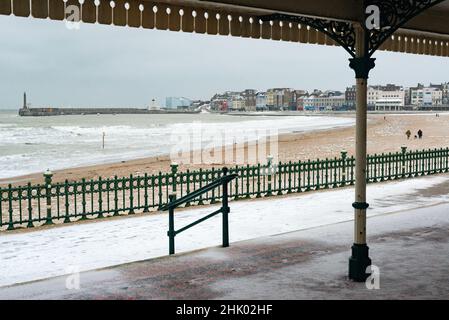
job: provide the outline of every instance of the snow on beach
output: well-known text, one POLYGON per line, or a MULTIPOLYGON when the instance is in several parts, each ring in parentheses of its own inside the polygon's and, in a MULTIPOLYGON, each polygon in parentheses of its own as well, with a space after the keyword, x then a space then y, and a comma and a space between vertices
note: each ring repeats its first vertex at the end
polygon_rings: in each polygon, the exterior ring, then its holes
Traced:
MULTIPOLYGON (((167 225, 169 220, 165 214, 152 215, 100 221, 95 223, 79 224, 12 234, 0 234, 0 245, 2 249, 0 260, 2 271, 0 278, 0 286, 4 286, 29 281, 67 274, 74 270, 84 271, 167 255, 168 251, 167 225)), ((233 242, 353 220, 353 211, 350 205, 354 192, 353 188, 326 191, 249 201, 231 202, 230 227, 230 237, 233 242)), ((381 184, 372 184, 368 186, 368 201, 371 206, 367 216, 373 216, 432 205, 449 201, 449 195, 420 195, 419 190, 427 189, 449 182, 449 175, 436 176, 381 184)), ((219 245, 221 240, 221 216, 216 217, 197 226, 176 237, 176 248, 178 253, 219 245)), ((204 206, 176 212, 175 223, 177 229, 213 211, 217 206, 204 206)))

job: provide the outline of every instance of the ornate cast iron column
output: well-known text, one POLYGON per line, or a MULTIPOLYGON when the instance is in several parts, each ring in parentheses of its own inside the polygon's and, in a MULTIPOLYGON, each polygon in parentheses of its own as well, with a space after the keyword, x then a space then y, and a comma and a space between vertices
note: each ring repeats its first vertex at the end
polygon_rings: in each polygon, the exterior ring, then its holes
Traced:
POLYGON ((378 25, 368 29, 367 21, 352 22, 340 21, 334 21, 323 19, 281 14, 275 14, 259 17, 264 21, 287 21, 303 24, 322 32, 342 46, 352 57, 350 61, 350 67, 355 71, 356 77, 356 164, 355 199, 353 206, 355 213, 354 243, 352 247, 352 254, 349 260, 349 278, 355 281, 364 282, 368 276, 366 272, 367 267, 371 265, 371 260, 368 253, 369 249, 366 242, 366 212, 369 206, 366 197, 367 129, 367 84, 369 73, 375 66, 375 59, 371 57, 383 43, 391 37, 394 33, 411 19, 435 5, 446 0, 364 0, 363 5, 365 19, 370 19, 369 14, 378 14, 378 25))
POLYGON ((350 67, 355 71, 356 77, 356 168, 355 191, 355 200, 353 207, 355 211, 354 238, 354 243, 352 247, 352 254, 349 260, 349 278, 355 281, 365 281, 369 274, 366 273, 366 269, 372 264, 368 254, 369 249, 366 242, 366 211, 369 206, 366 200, 366 174, 367 152, 367 85, 369 72, 375 65, 375 59, 371 58, 367 55, 367 33, 362 26, 355 27, 356 39, 356 57, 350 59, 350 67))

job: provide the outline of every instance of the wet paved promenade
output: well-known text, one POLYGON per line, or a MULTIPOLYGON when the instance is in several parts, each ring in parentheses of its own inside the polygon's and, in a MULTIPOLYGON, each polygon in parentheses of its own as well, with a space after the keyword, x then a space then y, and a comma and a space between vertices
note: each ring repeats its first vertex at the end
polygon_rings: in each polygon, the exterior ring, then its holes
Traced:
POLYGON ((7 299, 386 299, 449 299, 449 204, 371 217, 368 221, 370 255, 374 264, 380 268, 380 290, 367 290, 364 284, 354 283, 347 280, 347 261, 352 240, 352 222, 344 222, 280 235, 233 243, 230 248, 211 248, 180 255, 127 264, 80 274, 80 290, 66 290, 66 276, 0 288, 0 298, 7 299))

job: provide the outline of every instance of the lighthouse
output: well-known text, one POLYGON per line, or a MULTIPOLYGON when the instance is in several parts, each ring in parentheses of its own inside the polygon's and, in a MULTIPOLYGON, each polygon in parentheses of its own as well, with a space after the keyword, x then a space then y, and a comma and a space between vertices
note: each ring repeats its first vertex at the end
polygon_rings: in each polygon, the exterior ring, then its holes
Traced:
POLYGON ((27 109, 27 101, 26 92, 24 92, 23 99, 23 109, 27 109))

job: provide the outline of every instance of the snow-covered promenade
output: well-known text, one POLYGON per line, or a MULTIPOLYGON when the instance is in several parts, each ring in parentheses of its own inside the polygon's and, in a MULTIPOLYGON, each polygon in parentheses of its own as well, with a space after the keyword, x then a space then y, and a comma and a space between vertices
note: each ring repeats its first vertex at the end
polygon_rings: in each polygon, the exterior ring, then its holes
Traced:
POLYGON ((447 269, 449 265, 447 255, 449 248, 449 203, 435 206, 375 216, 369 219, 370 233, 369 241, 374 265, 379 268, 380 281, 378 290, 368 290, 364 283, 349 282, 346 277, 348 253, 348 246, 352 239, 352 221, 342 222, 294 232, 235 243, 229 248, 214 247, 176 256, 138 262, 82 273, 79 278, 79 290, 66 290, 68 277, 64 276, 13 286, 0 288, 0 297, 4 299, 283 299, 449 299, 449 294, 447 269))
MULTIPOLYGON (((0 277, 0 285, 5 286, 68 274, 75 270, 86 271, 168 255, 168 240, 166 234, 168 221, 165 214, 148 216, 131 217, 24 232, 0 235, 2 273, 0 277)), ((230 228, 231 242, 235 242, 351 221, 354 215, 349 203, 353 197, 353 188, 249 201, 231 202, 230 228)), ((390 221, 387 214, 402 211, 408 212, 413 209, 449 203, 449 175, 440 175, 404 181, 370 185, 368 191, 371 206, 369 213, 368 234, 372 236, 374 216, 385 216, 386 222, 390 221)), ((221 237, 221 217, 218 216, 178 236, 176 242, 178 253, 219 245, 221 237)), ((214 210, 213 205, 178 212, 176 216, 176 228, 181 227, 214 210)), ((426 209, 415 227, 424 226, 421 222, 432 221, 432 216, 427 214, 432 209, 426 209)), ((352 232, 349 227, 341 236, 347 240, 345 254, 348 255, 352 232)), ((449 214, 437 218, 449 223, 449 214)), ((0 297, 5 297, 6 290, 0 290, 0 297)), ((325 239, 331 236, 326 232, 325 239)))

